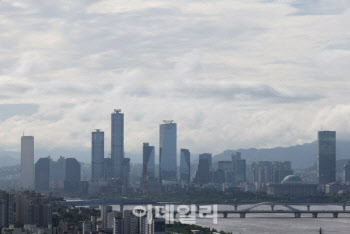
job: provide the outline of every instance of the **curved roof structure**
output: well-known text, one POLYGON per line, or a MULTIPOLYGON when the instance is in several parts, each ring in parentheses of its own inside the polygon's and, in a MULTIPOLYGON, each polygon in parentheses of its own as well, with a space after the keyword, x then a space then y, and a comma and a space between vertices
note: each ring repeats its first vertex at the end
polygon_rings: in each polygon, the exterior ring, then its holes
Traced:
POLYGON ((302 179, 298 176, 294 175, 289 175, 287 176, 283 179, 282 184, 289 184, 302 183, 302 179))

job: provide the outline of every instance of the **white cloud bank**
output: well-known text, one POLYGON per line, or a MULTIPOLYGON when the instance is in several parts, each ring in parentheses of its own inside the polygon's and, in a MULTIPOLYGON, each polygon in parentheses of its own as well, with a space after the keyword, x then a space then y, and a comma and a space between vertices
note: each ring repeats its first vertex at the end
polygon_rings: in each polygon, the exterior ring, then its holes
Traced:
POLYGON ((143 141, 158 145, 158 125, 164 119, 174 119, 178 124, 178 148, 188 148, 193 152, 209 152, 218 153, 226 149, 250 147, 263 147, 286 146, 315 140, 317 131, 324 129, 337 130, 339 138, 350 138, 350 96, 349 89, 350 37, 348 33, 350 14, 348 1, 321 0, 306 4, 301 1, 113 1, 109 0, 95 1, 18 1, 2 0, 0 4, 0 111, 5 113, 0 114, 0 146, 8 150, 19 150, 19 139, 23 131, 36 137, 36 146, 51 148, 60 147, 81 148, 90 146, 90 134, 93 129, 100 128, 106 132, 106 153, 109 153, 110 115, 114 108, 121 108, 125 114, 125 137, 126 151, 135 154, 140 154, 143 141))

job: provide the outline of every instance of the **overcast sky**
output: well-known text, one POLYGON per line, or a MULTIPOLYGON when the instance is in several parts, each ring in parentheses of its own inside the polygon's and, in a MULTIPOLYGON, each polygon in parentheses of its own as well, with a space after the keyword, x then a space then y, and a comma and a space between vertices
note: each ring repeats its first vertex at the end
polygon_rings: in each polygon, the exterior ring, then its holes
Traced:
POLYGON ((26 1, 0 0, 0 145, 2 149, 20 151, 20 135, 35 135, 36 147, 46 148, 65 147, 79 149, 91 146, 91 131, 97 128, 105 130, 106 154, 110 152, 110 115, 115 108, 122 109, 125 115, 125 151, 136 155, 141 152, 143 141, 158 147, 159 135, 159 124, 164 120, 174 120, 178 125, 178 148, 187 148, 194 152, 206 152, 219 153, 224 150, 238 148, 287 146, 315 141, 318 130, 336 130, 338 139, 350 139, 350 0, 327 0, 225 1, 186 1, 176 0, 146 1, 88 0, 84 1, 58 0, 53 1, 41 0, 26 1))

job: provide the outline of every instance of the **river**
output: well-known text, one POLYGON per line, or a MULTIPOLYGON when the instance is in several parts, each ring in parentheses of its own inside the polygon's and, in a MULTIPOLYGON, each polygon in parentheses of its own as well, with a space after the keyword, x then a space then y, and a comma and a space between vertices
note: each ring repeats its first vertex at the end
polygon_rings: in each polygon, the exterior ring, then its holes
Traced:
MULTIPOLYGON (((217 224, 213 224, 213 219, 196 218, 196 224, 201 226, 214 228, 219 231, 231 232, 234 234, 309 234, 318 234, 321 227, 324 234, 350 234, 350 214, 339 214, 339 218, 333 218, 331 214, 319 214, 317 218, 312 218, 312 214, 302 214, 302 218, 294 218, 294 214, 247 214, 246 218, 239 218, 239 214, 232 214, 227 217, 229 218, 223 218, 221 214, 219 216, 217 224)), ((330 205, 320 206, 311 206, 311 210, 342 210, 342 207, 330 205)), ((223 205, 219 205, 219 210, 234 210, 233 206, 223 205)), ((303 210, 307 210, 305 206, 292 206, 295 208, 303 210)), ((132 206, 125 206, 125 209, 132 209, 132 206)), ((275 210, 285 208, 276 206, 275 210)), ((119 209, 119 206, 114 206, 114 209, 119 209)), ((237 209, 243 209, 246 207, 242 206, 237 209)), ((260 207, 261 210, 264 207, 260 207)))

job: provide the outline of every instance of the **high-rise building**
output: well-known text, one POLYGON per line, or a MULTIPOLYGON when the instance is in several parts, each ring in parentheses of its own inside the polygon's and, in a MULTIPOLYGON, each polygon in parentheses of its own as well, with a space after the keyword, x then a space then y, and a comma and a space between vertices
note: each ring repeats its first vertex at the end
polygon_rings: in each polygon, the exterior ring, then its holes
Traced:
POLYGON ((143 175, 144 179, 151 178, 155 178, 155 148, 154 146, 150 146, 149 143, 143 143, 143 175))
POLYGON ((124 147, 124 114, 120 112, 122 111, 119 109, 115 109, 113 113, 111 115, 111 155, 113 167, 113 176, 116 180, 117 179, 123 180, 123 169, 124 147))
POLYGON ((235 164, 236 164, 235 173, 235 183, 238 184, 246 182, 246 160, 244 159, 241 159, 237 160, 235 164))
POLYGON ((47 227, 51 224, 52 220, 51 215, 51 206, 48 201, 44 196, 39 193, 36 193, 32 191, 24 191, 16 194, 16 225, 22 227, 27 224, 30 225, 35 225, 39 227, 47 227))
POLYGON ((246 160, 241 158, 241 152, 236 152, 231 156, 232 158, 233 177, 233 182, 236 184, 238 184, 246 181, 246 160))
POLYGON ((334 131, 319 131, 318 134, 318 143, 319 147, 318 154, 318 163, 319 183, 322 184, 326 184, 331 183, 336 181, 336 132, 334 131))
POLYGON ((79 186, 81 178, 81 166, 79 162, 74 158, 68 158, 64 161, 66 162, 65 170, 65 174, 64 189, 67 191, 77 191, 79 188, 79 186))
POLYGON ((124 173, 123 178, 124 182, 123 183, 127 188, 130 184, 130 158, 123 158, 123 173, 124 173))
POLYGON ((36 162, 35 167, 35 191, 48 191, 50 187, 50 161, 51 161, 50 157, 45 157, 47 158, 41 158, 36 162))
POLYGON ((229 171, 233 171, 233 166, 232 161, 218 161, 218 169, 221 170, 226 171, 224 172, 229 171))
POLYGON ((14 219, 13 221, 14 215, 14 195, 8 193, 4 191, 0 191, 0 230, 7 227, 12 224, 14 224, 14 219))
POLYGON ((34 137, 32 136, 22 136, 21 139, 21 178, 22 186, 25 188, 34 188, 34 137))
POLYGON ((268 161, 260 161, 258 162, 253 162, 251 165, 252 177, 252 182, 255 183, 264 184, 273 182, 272 181, 272 162, 268 161))
POLYGON ((100 181, 104 180, 104 132, 99 130, 100 129, 96 129, 96 131, 92 132, 92 141, 91 162, 91 180, 94 181, 100 181))
POLYGON ((124 222, 123 227, 124 225, 124 233, 139 233, 139 217, 138 217, 134 215, 132 210, 124 210, 123 214, 124 222))
POLYGON ((233 167, 234 165, 232 161, 219 161, 218 164, 218 171, 214 173, 213 183, 214 182, 221 183, 225 182, 230 184, 234 183, 234 172, 233 167))
POLYGON ((50 169, 50 180, 53 186, 53 187, 57 188, 61 186, 62 188, 65 177, 65 158, 61 156, 60 157, 57 161, 55 161, 51 160, 50 169))
POLYGON ((212 154, 208 153, 201 153, 203 154, 199 154, 199 160, 203 159, 208 160, 209 166, 209 170, 213 169, 212 168, 212 154))
POLYGON ((99 208, 101 216, 100 218, 102 223, 103 228, 107 228, 107 214, 111 212, 112 212, 112 206, 108 205, 99 205, 99 208))
POLYGON ((293 173, 293 172, 290 161, 284 161, 282 162, 273 162, 272 169, 272 183, 275 184, 280 184, 286 176, 294 174, 293 173))
POLYGON ((161 124, 160 127, 159 162, 159 173, 160 181, 164 180, 173 181, 177 181, 177 124, 172 121, 164 121, 164 124, 161 124))
POLYGON ((349 183, 350 181, 350 162, 348 162, 348 163, 344 165, 344 183, 349 183))
POLYGON ((187 149, 181 149, 180 152, 180 178, 181 182, 188 183, 190 183, 190 165, 191 167, 190 158, 190 151, 187 149))
POLYGON ((107 180, 113 178, 113 168, 112 159, 110 158, 104 158, 104 176, 105 180, 107 180))
POLYGON ((124 220, 122 216, 115 216, 113 219, 113 234, 122 234, 127 233, 124 230, 124 220))
POLYGON ((199 184, 205 184, 209 183, 210 177, 210 171, 209 160, 207 159, 199 159, 198 169, 197 171, 196 178, 196 182, 199 184))

